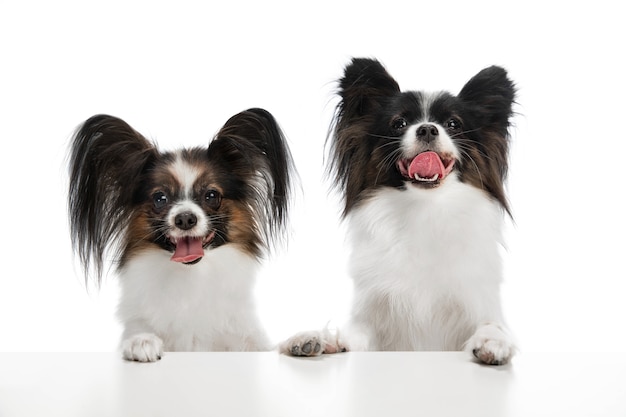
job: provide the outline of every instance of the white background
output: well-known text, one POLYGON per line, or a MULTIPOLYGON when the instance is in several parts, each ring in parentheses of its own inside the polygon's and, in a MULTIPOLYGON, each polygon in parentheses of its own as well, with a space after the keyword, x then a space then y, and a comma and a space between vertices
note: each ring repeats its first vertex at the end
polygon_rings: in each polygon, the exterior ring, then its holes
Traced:
POLYGON ((121 330, 114 318, 117 290, 115 276, 110 275, 100 292, 87 291, 71 254, 66 215, 66 151, 74 127, 95 113, 108 113, 122 118, 164 149, 205 144, 231 115, 250 107, 264 107, 274 114, 288 137, 303 185, 293 215, 290 247, 272 259, 258 280, 260 312, 272 338, 277 341, 298 330, 323 326, 330 319, 340 323, 348 312, 351 284, 345 273, 343 237, 338 220, 339 206, 323 175, 323 147, 334 104, 334 84, 352 55, 379 58, 404 89, 458 90, 481 68, 494 64, 505 66, 520 89, 512 146, 509 191, 516 222, 507 226, 506 280, 503 289, 504 307, 510 325, 525 351, 623 351, 626 344, 624 183, 623 157, 626 150, 624 119, 625 74, 623 14, 614 2, 595 1, 589 9, 583 2, 387 1, 248 2, 76 1, 1 1, 0 6, 0 213, 0 351, 114 351, 121 330))

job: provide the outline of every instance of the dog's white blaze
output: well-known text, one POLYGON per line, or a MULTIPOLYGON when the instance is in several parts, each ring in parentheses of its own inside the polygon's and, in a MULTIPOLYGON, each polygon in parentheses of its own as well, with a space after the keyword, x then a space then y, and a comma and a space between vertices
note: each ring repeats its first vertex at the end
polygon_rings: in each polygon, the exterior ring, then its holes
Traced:
POLYGON ((171 167, 171 171, 179 183, 183 191, 184 199, 175 203, 168 214, 168 222, 173 237, 191 236, 200 236, 208 234, 210 225, 207 216, 194 200, 193 195, 193 186, 201 173, 198 168, 186 162, 179 151, 174 162, 171 167), (197 223, 195 227, 188 231, 182 231, 175 227, 175 219, 177 215, 185 212, 189 212, 195 215, 197 219, 197 223))
POLYGON ((172 165, 171 169, 173 173, 182 187, 184 194, 188 199, 192 198, 193 190, 193 186, 201 172, 198 168, 193 166, 186 162, 179 151, 176 155, 176 159, 172 165))
POLYGON ((419 121, 419 124, 430 122, 432 122, 430 112, 433 102, 443 93, 439 92, 433 93, 420 93, 420 104, 423 112, 422 117, 419 121))

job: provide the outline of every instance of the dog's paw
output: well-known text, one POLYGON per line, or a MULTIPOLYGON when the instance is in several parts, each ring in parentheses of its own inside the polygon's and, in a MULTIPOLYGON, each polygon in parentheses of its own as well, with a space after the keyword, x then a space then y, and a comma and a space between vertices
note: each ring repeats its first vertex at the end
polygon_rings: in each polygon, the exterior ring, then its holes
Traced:
POLYGON ((322 354, 331 354, 341 352, 346 352, 348 349, 340 344, 338 340, 337 332, 326 327, 321 331, 309 331, 299 333, 283 342, 279 346, 279 352, 285 354, 295 356, 304 356, 309 357, 314 356, 318 356, 322 354))
POLYGON ((481 362, 490 365, 503 365, 509 362, 512 356, 512 349, 510 345, 505 342, 497 340, 486 340, 485 342, 476 347, 472 351, 473 355, 481 362))
POLYGON ((500 327, 494 324, 491 323, 480 326, 467 343, 465 349, 473 354, 473 356, 481 362, 490 365, 503 365, 509 362, 515 353, 516 349, 514 344, 509 335, 500 327))
POLYGON ((147 362, 154 362, 160 359, 163 355, 163 341, 156 335, 148 333, 142 333, 129 337, 122 342, 122 350, 123 358, 130 361, 147 362))
POLYGON ((320 356, 323 352, 323 348, 324 340, 322 332, 316 331, 300 332, 280 344, 280 353, 296 356, 320 356))

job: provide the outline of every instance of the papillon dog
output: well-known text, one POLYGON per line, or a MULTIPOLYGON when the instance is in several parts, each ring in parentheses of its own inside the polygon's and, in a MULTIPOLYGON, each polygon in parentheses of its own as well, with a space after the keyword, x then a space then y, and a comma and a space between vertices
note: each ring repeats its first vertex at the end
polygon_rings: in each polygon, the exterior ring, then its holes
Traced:
POLYGON ((83 123, 72 139, 69 161, 70 176, 68 206, 73 247, 88 278, 100 285, 105 265, 111 260, 119 273, 120 292, 118 315, 124 326, 121 347, 124 359, 148 363, 160 359, 164 351, 258 351, 272 348, 256 314, 254 295, 255 274, 263 257, 284 238, 294 169, 288 144, 273 116, 263 109, 250 109, 231 117, 207 146, 163 152, 120 118, 97 114, 83 123))
POLYGON ((516 89, 503 68, 492 66, 481 71, 468 81, 458 95, 443 92, 401 91, 398 84, 377 60, 360 58, 351 60, 339 82, 340 100, 331 130, 329 171, 343 197, 343 214, 351 247, 348 267, 354 286, 351 318, 347 326, 333 333, 326 331, 302 332, 282 343, 279 349, 286 354, 310 356, 341 351, 379 350, 384 351, 469 351, 482 363, 498 365, 508 362, 516 350, 514 342, 504 323, 500 300, 502 232, 504 217, 510 213, 504 186, 508 163, 509 129, 516 89))

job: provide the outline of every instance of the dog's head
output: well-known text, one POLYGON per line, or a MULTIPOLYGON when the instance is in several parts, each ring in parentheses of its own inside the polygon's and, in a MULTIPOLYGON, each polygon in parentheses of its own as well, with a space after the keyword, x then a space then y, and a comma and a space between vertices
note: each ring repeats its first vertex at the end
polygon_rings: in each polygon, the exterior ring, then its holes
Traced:
POLYGON ((287 143, 274 118, 263 109, 249 109, 230 118, 208 146, 163 153, 121 119, 105 115, 93 116, 80 127, 73 139, 70 160, 69 214, 74 247, 87 273, 92 263, 99 283, 106 251, 113 252, 115 259, 121 267, 130 259, 146 251, 159 251, 176 262, 190 265, 200 262, 206 251, 227 244, 237 245, 240 250, 258 257, 283 235, 290 193, 290 174, 293 168, 287 143))
POLYGON ((446 92, 401 91, 398 84, 377 60, 358 58, 351 61, 339 83, 340 103, 337 108, 331 147, 331 170, 345 197, 345 215, 374 189, 384 186, 399 188, 416 187, 430 189, 442 186, 451 176, 484 190, 508 209, 503 184, 507 172, 508 130, 516 90, 504 69, 494 66, 482 70, 469 81, 456 96, 446 92))

